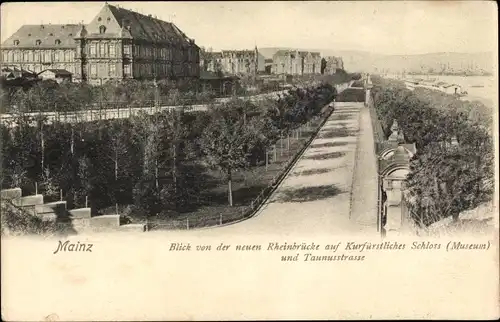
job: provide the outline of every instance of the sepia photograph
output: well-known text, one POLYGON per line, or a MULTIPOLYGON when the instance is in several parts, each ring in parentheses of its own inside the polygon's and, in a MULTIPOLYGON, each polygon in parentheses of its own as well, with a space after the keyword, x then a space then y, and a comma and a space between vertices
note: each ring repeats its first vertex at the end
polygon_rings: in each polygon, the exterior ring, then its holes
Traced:
POLYGON ((0 105, 2 321, 278 320, 303 319, 499 319, 498 104, 498 7, 494 1, 245 1, 69 2, 14 2, 1 5, 0 105))

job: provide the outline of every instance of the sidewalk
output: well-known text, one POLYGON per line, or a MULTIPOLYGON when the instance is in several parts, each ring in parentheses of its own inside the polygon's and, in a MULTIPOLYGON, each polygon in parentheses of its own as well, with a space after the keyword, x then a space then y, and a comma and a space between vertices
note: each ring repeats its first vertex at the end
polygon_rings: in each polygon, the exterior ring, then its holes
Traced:
POLYGON ((369 108, 362 108, 359 115, 360 131, 358 138, 358 150, 356 153, 356 158, 355 171, 353 180, 352 197, 352 205, 350 217, 352 221, 367 228, 373 228, 376 232, 377 226, 377 215, 378 181, 377 162, 375 152, 375 145, 373 135, 373 131, 369 112, 369 108))

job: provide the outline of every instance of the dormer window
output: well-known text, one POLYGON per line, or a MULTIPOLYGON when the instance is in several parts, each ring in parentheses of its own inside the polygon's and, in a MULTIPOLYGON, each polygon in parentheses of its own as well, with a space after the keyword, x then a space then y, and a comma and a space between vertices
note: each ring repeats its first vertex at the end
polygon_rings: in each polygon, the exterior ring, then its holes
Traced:
POLYGON ((107 19, 108 22, 112 20, 111 19, 109 16, 107 19))
POLYGON ((56 45, 60 45, 61 43, 62 42, 58 39, 56 39, 55 42, 56 45))
POLYGON ((70 37, 74 35, 72 34, 71 32, 69 35, 70 37))
POLYGON ((18 41, 20 40, 14 40, 14 45, 17 46, 18 46, 20 42, 18 41))
POLYGON ((99 27, 99 32, 100 34, 104 34, 106 30, 106 27, 102 25, 99 27))
POLYGON ((36 45, 41 45, 41 40, 36 40, 36 45))
POLYGON ((99 16, 98 21, 102 21, 102 18, 100 17, 99 16))
POLYGON ((31 34, 31 33, 29 33, 28 35, 30 38, 31 34))
POLYGON ((49 36, 53 36, 53 33, 49 33, 49 36))

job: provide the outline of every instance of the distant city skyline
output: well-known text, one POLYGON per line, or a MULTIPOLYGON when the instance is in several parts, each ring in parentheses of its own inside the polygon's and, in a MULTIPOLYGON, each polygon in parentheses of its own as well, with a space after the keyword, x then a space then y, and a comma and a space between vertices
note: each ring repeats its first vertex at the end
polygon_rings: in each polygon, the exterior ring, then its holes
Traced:
MULTIPOLYGON (((473 53, 478 52, 497 52, 497 32, 496 3, 487 1, 410 1, 376 1, 308 2, 294 1, 290 2, 270 1, 261 2, 108 2, 146 15, 151 14, 163 20, 173 22, 200 46, 218 51, 222 49, 249 49, 255 47, 282 47, 352 51, 361 51, 389 55, 406 55, 445 52, 473 53)), ((105 2, 62 2, 32 3, 6 3, 1 5, 1 34, 2 42, 24 24, 36 24, 89 23, 105 2)))

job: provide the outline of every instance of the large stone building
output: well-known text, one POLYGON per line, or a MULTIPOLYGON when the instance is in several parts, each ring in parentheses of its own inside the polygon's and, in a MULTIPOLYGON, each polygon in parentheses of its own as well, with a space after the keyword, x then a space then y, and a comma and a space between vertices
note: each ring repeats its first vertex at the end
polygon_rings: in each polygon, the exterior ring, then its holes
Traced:
POLYGON ((330 74, 335 73, 337 69, 344 69, 344 65, 341 57, 330 56, 326 56, 328 57, 324 57, 326 64, 324 72, 324 74, 330 74))
POLYGON ((220 52, 210 52, 204 54, 205 58, 202 63, 204 70, 217 72, 218 71, 235 75, 244 75, 255 74, 265 71, 265 58, 258 50, 256 46, 254 50, 224 50, 220 52))
POLYGON ((278 50, 273 56, 272 73, 277 74, 303 75, 306 74, 321 74, 321 57, 319 52, 312 52, 293 50, 278 50))
POLYGON ((4 62, 21 65, 25 68, 38 72, 47 69, 65 69, 72 73, 74 81, 86 80, 92 83, 98 83, 112 79, 123 79, 132 78, 141 79, 164 78, 178 79, 185 78, 199 78, 199 47, 172 23, 166 22, 149 15, 144 15, 106 3, 100 11, 88 25, 24 25, 2 44, 2 58, 4 62))

